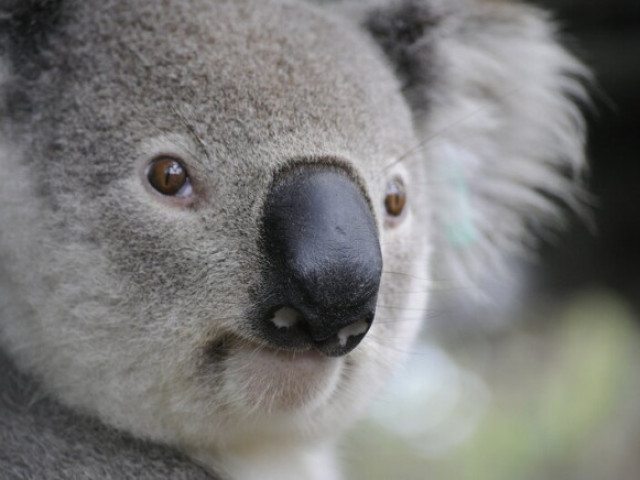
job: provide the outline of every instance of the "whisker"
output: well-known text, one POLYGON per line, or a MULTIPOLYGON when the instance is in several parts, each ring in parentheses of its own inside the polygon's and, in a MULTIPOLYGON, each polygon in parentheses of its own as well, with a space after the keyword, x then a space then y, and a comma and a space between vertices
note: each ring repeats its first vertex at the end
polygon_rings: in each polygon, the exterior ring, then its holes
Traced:
POLYGON ((381 349, 398 353, 413 356, 428 356, 425 352, 411 346, 404 348, 381 341, 386 339, 373 336, 371 337, 378 341, 377 346, 381 349))
POLYGON ((377 308, 382 308, 394 310, 409 311, 429 312, 430 310, 431 309, 425 308, 411 307, 395 306, 381 305, 377 305, 377 308))
POLYGON ((382 272, 383 276, 385 274, 402 276, 419 280, 427 282, 431 282, 431 280, 425 277, 421 277, 411 274, 403 272, 399 272, 393 271, 383 270, 382 272))
MULTIPOLYGON (((390 163, 382 167, 381 171, 385 171, 403 162, 412 156, 418 154, 430 142, 443 135, 479 114, 489 110, 493 105, 484 105, 471 111, 465 115, 424 138, 407 150, 393 161, 390 163)), ((503 94, 502 98, 508 98, 508 97, 518 93, 523 88, 519 87, 511 90, 503 94)))
POLYGON ((375 319, 373 324, 383 325, 398 324, 402 324, 421 323, 427 318, 421 315, 414 318, 413 317, 407 318, 398 319, 394 318, 382 319, 375 319))

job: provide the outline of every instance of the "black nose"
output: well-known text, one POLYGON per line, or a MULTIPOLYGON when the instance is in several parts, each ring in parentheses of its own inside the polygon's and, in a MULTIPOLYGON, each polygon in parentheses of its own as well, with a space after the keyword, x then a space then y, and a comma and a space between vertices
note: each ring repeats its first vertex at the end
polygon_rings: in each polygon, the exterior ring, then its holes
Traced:
POLYGON ((373 321, 382 268, 382 259, 376 226, 371 209, 359 187, 344 173, 336 169, 323 169, 312 167, 301 167, 280 176, 272 186, 265 203, 262 233, 263 250, 268 264, 265 274, 270 308, 265 312, 260 329, 273 344, 282 348, 301 349, 313 346, 328 356, 344 355, 357 346, 365 335, 373 321))

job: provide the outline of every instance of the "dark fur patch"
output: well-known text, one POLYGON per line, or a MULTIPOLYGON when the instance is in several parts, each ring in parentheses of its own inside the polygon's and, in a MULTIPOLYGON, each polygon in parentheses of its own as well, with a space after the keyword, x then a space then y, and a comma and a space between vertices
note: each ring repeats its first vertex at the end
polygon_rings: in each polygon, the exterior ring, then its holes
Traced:
POLYGON ((209 343, 204 347, 204 357, 206 370, 210 370, 212 363, 217 368, 228 358, 230 350, 230 340, 227 336, 223 338, 209 343))
POLYGON ((378 43, 394 65, 396 73, 402 82, 403 92, 414 109, 421 110, 426 109, 428 105, 427 87, 432 83, 434 77, 433 50, 429 34, 430 30, 439 23, 439 18, 428 7, 425 3, 418 0, 405 0, 391 7, 378 9, 371 12, 366 19, 364 25, 378 43))
POLYGON ((0 28, 7 33, 12 44, 11 49, 22 54, 35 54, 46 41, 48 34, 59 24, 61 8, 63 0, 19 0, 11 2, 0 10, 2 14, 0 18, 0 28))
POLYGON ((5 105, 8 115, 17 121, 30 115, 33 107, 29 90, 31 83, 39 78, 43 71, 50 70, 52 66, 43 53, 49 45, 50 36, 60 28, 62 7, 64 0, 10 0, 0 6, 0 53, 10 60, 13 70, 19 80, 7 85, 8 91, 5 105))

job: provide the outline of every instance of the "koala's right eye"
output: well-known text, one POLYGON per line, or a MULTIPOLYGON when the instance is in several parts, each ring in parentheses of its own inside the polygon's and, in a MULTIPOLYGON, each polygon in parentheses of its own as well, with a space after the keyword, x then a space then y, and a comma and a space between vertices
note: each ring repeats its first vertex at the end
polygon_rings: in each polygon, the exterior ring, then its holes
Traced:
POLYGON ((184 197, 190 195, 192 192, 191 182, 185 168, 177 159, 167 156, 162 156, 153 160, 149 166, 147 172, 147 179, 154 189, 163 195, 184 197))
POLYGON ((391 217, 399 217, 403 212, 406 202, 406 190, 403 182, 399 179, 393 179, 387 186, 386 194, 384 202, 387 214, 391 217))

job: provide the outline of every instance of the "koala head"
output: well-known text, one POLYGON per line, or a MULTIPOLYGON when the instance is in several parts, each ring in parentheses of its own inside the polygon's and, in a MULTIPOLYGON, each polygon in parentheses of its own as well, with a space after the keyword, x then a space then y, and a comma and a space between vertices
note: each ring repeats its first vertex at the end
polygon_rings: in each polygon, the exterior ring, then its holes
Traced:
POLYGON ((554 197, 572 200, 575 190, 563 170, 578 170, 582 157, 582 121, 571 98, 583 96, 581 66, 555 43, 553 30, 543 14, 533 9, 481 1, 319 2, 276 0, 171 0, 163 2, 33 0, 0 4, 0 164, 6 177, 0 190, 0 285, 3 291, 0 345, 63 402, 137 436, 175 445, 210 465, 240 473, 243 458, 265 450, 293 452, 311 445, 321 447, 358 417, 411 347, 428 307, 430 279, 440 271, 455 278, 470 277, 479 265, 522 243, 533 215, 555 213, 554 197))

